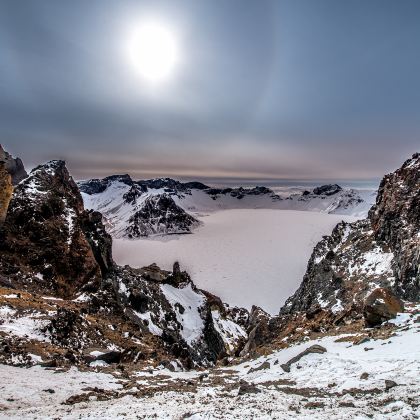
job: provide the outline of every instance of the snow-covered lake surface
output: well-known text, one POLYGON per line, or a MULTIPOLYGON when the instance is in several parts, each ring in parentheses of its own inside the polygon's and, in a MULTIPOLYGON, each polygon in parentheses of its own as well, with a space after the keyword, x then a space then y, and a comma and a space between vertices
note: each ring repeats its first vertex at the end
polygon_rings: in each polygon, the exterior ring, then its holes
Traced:
POLYGON ((324 235, 330 234, 334 226, 342 220, 353 221, 353 217, 312 212, 281 210, 254 209, 236 210, 221 211, 198 216, 204 224, 192 234, 171 236, 134 240, 114 239, 113 245, 114 258, 118 264, 140 267, 155 263, 165 269, 171 269, 174 261, 179 261, 182 269, 186 270, 198 286, 215 294, 231 305, 236 305, 249 308, 254 304, 273 314, 277 313, 286 300, 297 288, 301 282, 314 246, 324 235))

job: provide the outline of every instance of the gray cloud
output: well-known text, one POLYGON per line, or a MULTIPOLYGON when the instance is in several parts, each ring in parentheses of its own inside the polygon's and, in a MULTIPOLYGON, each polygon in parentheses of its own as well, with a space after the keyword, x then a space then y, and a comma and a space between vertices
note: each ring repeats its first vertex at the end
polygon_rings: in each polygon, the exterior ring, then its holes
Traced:
POLYGON ((409 155, 419 149, 420 127, 420 56, 418 50, 420 6, 416 0, 397 2, 390 0, 339 2, 333 0, 196 2, 192 1, 80 1, 46 0, 42 2, 3 0, 0 4, 0 141, 31 166, 51 158, 65 158, 77 178, 128 172, 139 177, 164 175, 201 178, 327 178, 331 179, 376 178, 398 166, 409 155), (181 64, 173 80, 154 92, 129 68, 124 55, 125 31, 130 23, 150 13, 168 21, 177 31, 182 52, 181 64))

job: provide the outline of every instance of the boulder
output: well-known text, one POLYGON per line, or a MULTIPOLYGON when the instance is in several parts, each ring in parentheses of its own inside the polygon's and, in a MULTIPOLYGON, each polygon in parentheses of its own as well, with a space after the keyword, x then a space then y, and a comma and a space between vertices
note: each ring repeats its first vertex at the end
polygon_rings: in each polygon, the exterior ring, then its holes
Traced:
POLYGON ((390 389, 395 387, 399 385, 394 381, 392 380, 385 380, 385 387, 386 391, 390 390, 390 389))
POLYGON ((363 314, 367 327, 373 327, 378 325, 395 317, 398 312, 402 312, 404 308, 403 302, 392 293, 391 290, 384 288, 378 288, 373 291, 366 299, 364 303, 363 314))
POLYGON ((247 381, 241 380, 239 390, 237 395, 252 394, 260 393, 262 391, 261 390, 257 388, 254 384, 246 382, 247 381))
POLYGON ((327 350, 322 346, 316 344, 311 346, 300 353, 296 356, 291 359, 286 363, 285 364, 281 364, 282 369, 286 372, 290 372, 290 368, 292 364, 297 362, 298 361, 304 356, 311 353, 320 354, 327 352, 327 350))

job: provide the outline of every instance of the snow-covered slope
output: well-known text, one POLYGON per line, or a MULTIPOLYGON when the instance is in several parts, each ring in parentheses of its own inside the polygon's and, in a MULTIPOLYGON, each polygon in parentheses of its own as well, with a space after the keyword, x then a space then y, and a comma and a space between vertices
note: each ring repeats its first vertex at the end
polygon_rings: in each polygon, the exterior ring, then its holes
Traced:
POLYGON ((149 189, 134 182, 129 178, 123 177, 111 177, 105 184, 105 189, 100 188, 96 190, 91 189, 95 183, 91 181, 79 184, 86 209, 95 209, 103 214, 107 231, 117 238, 124 237, 132 238, 156 235, 190 233, 191 229, 198 226, 199 222, 175 203, 172 195, 163 188, 155 188, 149 189))
POLYGON ((368 211, 374 202, 375 191, 368 190, 343 189, 335 184, 297 192, 294 187, 289 195, 279 195, 267 187, 213 189, 197 182, 183 183, 167 178, 142 181, 134 181, 127 175, 84 181, 79 183, 86 208, 99 211, 103 214, 109 232, 116 238, 126 237, 133 238, 145 236, 180 233, 188 233, 199 224, 196 217, 202 213, 230 209, 269 209, 309 211, 352 216, 359 218, 366 217, 368 211))
POLYGON ((113 418, 137 419, 140 412, 144 418, 173 419, 342 419, 419 419, 420 337, 418 323, 418 307, 413 307, 392 321, 392 334, 376 339, 368 339, 362 344, 358 344, 359 334, 343 334, 312 339, 233 366, 185 372, 161 367, 157 369, 151 366, 133 373, 129 379, 99 372, 82 372, 74 368, 59 373, 36 366, 28 369, 0 365, 0 373, 4 384, 0 398, 0 408, 4 410, 2 418, 67 418, 75 419, 88 416, 92 419, 113 418), (289 373, 282 366, 313 345, 321 346, 326 352, 305 354, 298 362, 291 364, 289 373))

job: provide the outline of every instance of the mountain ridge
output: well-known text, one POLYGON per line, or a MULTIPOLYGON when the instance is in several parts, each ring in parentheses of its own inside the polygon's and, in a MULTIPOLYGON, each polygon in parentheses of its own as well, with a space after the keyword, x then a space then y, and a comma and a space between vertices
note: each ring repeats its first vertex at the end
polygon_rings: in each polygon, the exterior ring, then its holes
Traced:
POLYGON ((265 208, 272 209, 316 211, 334 214, 353 215, 357 217, 364 217, 373 203, 372 196, 368 193, 351 189, 344 189, 336 184, 330 184, 293 194, 285 198, 275 193, 272 189, 261 186, 246 188, 214 188, 198 182, 189 182, 185 183, 169 178, 135 181, 128 175, 114 175, 104 178, 78 182, 86 207, 103 213, 108 231, 116 238, 186 233, 190 233, 201 224, 197 219, 200 213, 235 208, 265 208), (171 203, 161 209, 150 203, 151 197, 165 196, 165 200, 171 203), (141 223, 133 223, 139 213, 154 213, 155 224, 143 216, 141 223), (173 217, 167 217, 167 207, 170 207, 173 217), (145 211, 143 207, 146 203, 149 209, 145 211))

